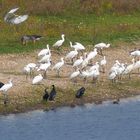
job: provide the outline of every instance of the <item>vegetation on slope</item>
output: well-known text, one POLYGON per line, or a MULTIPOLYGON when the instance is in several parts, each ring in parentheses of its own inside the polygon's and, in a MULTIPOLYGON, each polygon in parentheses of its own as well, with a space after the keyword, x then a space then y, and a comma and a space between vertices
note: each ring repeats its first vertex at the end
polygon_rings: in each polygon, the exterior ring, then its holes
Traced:
POLYGON ((63 45, 68 46, 69 44, 69 40, 82 42, 85 45, 94 44, 100 42, 113 42, 114 45, 116 41, 128 41, 130 42, 139 39, 140 35, 139 11, 139 6, 140 0, 129 1, 123 0, 117 0, 119 1, 111 0, 66 0, 59 0, 61 1, 53 0, 34 0, 36 1, 30 0, 31 1, 17 0, 7 1, 1 0, 0 15, 1 18, 0 23, 0 53, 9 53, 28 52, 32 50, 44 47, 47 43, 51 45, 59 38, 62 33, 66 34, 66 43, 63 45), (25 14, 29 14, 29 19, 25 22, 18 25, 17 26, 8 24, 3 21, 3 18, 6 12, 12 8, 16 7, 21 7, 16 13, 25 14), (34 45, 31 43, 26 46, 22 47, 20 40, 21 36, 28 34, 37 34, 45 36, 41 41, 34 45))

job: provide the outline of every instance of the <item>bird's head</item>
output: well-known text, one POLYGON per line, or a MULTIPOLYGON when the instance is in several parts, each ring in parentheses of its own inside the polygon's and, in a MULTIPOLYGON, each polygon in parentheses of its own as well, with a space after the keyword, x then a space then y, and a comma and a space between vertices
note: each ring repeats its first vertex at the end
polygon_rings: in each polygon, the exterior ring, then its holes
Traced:
POLYGON ((72 42, 71 41, 69 42, 71 47, 72 47, 72 42))
POLYGON ((107 43, 106 48, 109 48, 110 46, 110 44, 108 44, 107 43))
POLYGON ((65 34, 60 35, 63 37, 65 37, 65 34))
POLYGON ((55 88, 55 85, 52 85, 52 88, 55 88))
POLYGON ((97 48, 94 48, 94 51, 97 52, 97 48))
POLYGON ((49 44, 46 45, 46 46, 49 51, 49 44))
POLYGON ((13 79, 11 78, 9 81, 9 83, 12 83, 13 79))
POLYGON ((61 60, 62 61, 65 59, 62 57, 61 60))

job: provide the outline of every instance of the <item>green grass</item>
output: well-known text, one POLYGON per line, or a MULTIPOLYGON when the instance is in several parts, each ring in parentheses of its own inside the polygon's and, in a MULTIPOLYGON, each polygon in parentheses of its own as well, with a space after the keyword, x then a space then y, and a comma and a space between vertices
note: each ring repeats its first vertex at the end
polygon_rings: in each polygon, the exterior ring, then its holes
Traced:
POLYGON ((100 42, 108 42, 114 44, 117 42, 131 42, 135 40, 138 40, 140 36, 140 26, 139 19, 140 15, 139 13, 131 15, 122 15, 118 16, 108 15, 97 16, 93 14, 75 15, 68 14, 53 16, 34 16, 30 15, 28 20, 25 22, 17 26, 7 24, 2 19, 0 22, 0 29, 1 27, 0 36, 0 53, 17 53, 28 52, 45 47, 47 43, 51 45, 57 40, 60 39, 60 36, 63 32, 66 36, 66 41, 64 45, 65 47, 69 47, 69 41, 78 41, 84 44, 85 45, 94 44, 100 42), (27 34, 37 34, 42 35, 45 37, 43 39, 35 44, 30 43, 26 46, 23 46, 20 41, 21 36, 27 34))

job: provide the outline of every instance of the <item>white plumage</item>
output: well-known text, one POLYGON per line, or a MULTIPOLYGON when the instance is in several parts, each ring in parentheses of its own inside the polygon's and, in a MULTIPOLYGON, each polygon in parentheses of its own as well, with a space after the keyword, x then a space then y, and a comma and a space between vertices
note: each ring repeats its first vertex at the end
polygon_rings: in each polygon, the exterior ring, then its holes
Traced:
POLYGON ((46 47, 48 47, 46 49, 42 49, 38 54, 38 56, 43 56, 49 53, 50 49, 49 50, 49 46, 48 43, 46 47))
POLYGON ((80 71, 78 70, 76 71, 72 73, 71 72, 70 79, 72 79, 78 77, 80 75, 80 71))
POLYGON ((10 22, 13 24, 18 24, 24 22, 26 19, 27 21, 28 15, 21 15, 23 16, 19 16, 12 19, 11 20, 10 22))
POLYGON ((49 49, 49 54, 45 54, 40 60, 39 62, 42 63, 48 62, 50 60, 51 54, 50 50, 49 49))
POLYGON ((99 68, 96 67, 96 68, 91 71, 89 71, 88 77, 92 77, 92 78, 97 80, 98 76, 100 75, 99 68))
POLYGON ((51 69, 55 70, 53 69, 59 70, 64 64, 64 60, 65 59, 61 58, 61 61, 55 64, 53 68, 51 69))
POLYGON ((55 64, 55 65, 52 69, 58 70, 57 71, 58 78, 60 75, 59 76, 60 69, 64 64, 64 60, 65 59, 61 58, 61 61, 55 64))
POLYGON ((40 65, 38 69, 36 70, 38 71, 42 70, 43 71, 47 71, 47 70, 51 65, 51 63, 49 59, 48 62, 40 65))
POLYGON ((35 69, 36 68, 36 64, 34 63, 30 63, 25 66, 28 67, 32 69, 35 69))
POLYGON ((105 55, 104 58, 100 61, 100 65, 103 66, 105 66, 107 63, 105 55))
POLYGON ((139 69, 140 67, 140 60, 136 62, 135 63, 135 64, 133 68, 134 69, 139 69))
POLYGON ((87 67, 89 60, 86 58, 85 58, 82 63, 82 69, 86 67, 87 67))
POLYGON ((79 50, 85 50, 85 48, 81 43, 77 42, 75 42, 75 45, 72 45, 72 42, 70 42, 70 46, 78 51, 79 50))
POLYGON ((114 81, 117 76, 117 71, 116 70, 110 73, 109 74, 108 79, 111 80, 112 80, 112 83, 114 81))
POLYGON ((11 9, 8 13, 11 14, 16 12, 19 8, 13 8, 15 9, 11 9))
POLYGON ((64 39, 65 35, 63 33, 61 36, 62 39, 57 41, 54 45, 53 43, 53 47, 58 47, 62 46, 63 42, 64 44, 65 38, 64 39))
POLYGON ((23 73, 24 71, 27 75, 28 74, 32 71, 31 70, 29 67, 25 66, 23 69, 23 73))
POLYGON ((32 81, 32 84, 36 84, 40 83, 43 79, 43 77, 40 73, 39 75, 35 76, 32 81))
POLYGON ((5 15, 4 20, 5 22, 13 24, 19 24, 25 21, 26 19, 27 21, 28 15, 20 15, 20 16, 13 14, 20 8, 15 8, 13 9, 12 9, 5 15))
POLYGON ((80 74, 81 77, 86 78, 89 76, 89 71, 87 70, 85 71, 81 71, 80 74))
POLYGON ((110 44, 103 43, 99 43, 97 44, 93 47, 100 49, 106 48, 110 47, 110 44))
POLYGON ((123 74, 127 74, 131 73, 131 72, 134 68, 135 63, 135 59, 132 59, 132 64, 128 65, 125 69, 123 73, 123 74))
POLYGON ((115 63, 111 68, 109 72, 109 73, 113 72, 119 68, 121 64, 120 63, 117 59, 115 62, 115 63))
POLYGON ((78 52, 76 49, 75 50, 70 52, 66 55, 66 59, 72 59, 77 56, 78 52))
POLYGON ((6 90, 7 91, 13 86, 12 79, 10 79, 8 83, 4 84, 0 89, 0 91, 4 92, 2 93, 5 94, 6 94, 6 90))
POLYGON ((87 56, 87 59, 90 60, 94 58, 97 54, 97 50, 98 49, 94 48, 94 51, 90 52, 87 56))
POLYGON ((95 65, 91 66, 89 69, 90 72, 96 69, 99 69, 99 62, 96 62, 95 65))
POLYGON ((73 67, 77 67, 82 64, 83 60, 83 57, 81 55, 80 59, 78 59, 74 62, 73 67))
POLYGON ((130 51, 130 55, 135 57, 139 57, 140 55, 140 50, 136 50, 131 52, 130 51))
POLYGON ((105 67, 107 63, 106 57, 104 55, 104 58, 100 61, 101 69, 102 67, 102 72, 105 73, 105 67))

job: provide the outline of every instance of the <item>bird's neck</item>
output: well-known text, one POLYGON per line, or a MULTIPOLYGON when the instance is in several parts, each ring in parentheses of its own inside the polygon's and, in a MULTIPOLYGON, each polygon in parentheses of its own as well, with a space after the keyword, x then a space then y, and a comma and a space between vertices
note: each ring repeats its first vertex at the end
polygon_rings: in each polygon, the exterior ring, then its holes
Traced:
POLYGON ((63 42, 65 39, 63 35, 62 38, 63 42))
POLYGON ((72 42, 70 42, 70 47, 72 47, 72 42))

